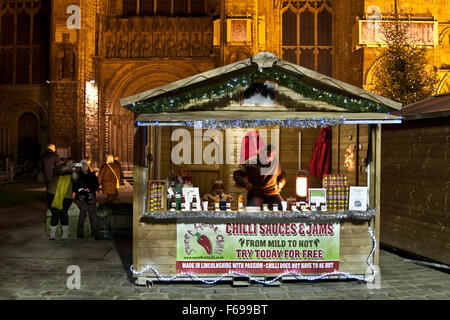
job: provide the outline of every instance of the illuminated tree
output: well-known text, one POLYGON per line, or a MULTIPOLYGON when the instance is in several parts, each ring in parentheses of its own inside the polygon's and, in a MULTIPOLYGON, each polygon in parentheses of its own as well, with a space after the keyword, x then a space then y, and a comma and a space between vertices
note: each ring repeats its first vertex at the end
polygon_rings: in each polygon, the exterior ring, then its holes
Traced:
POLYGON ((412 40, 412 35, 409 29, 409 24, 399 19, 399 15, 395 14, 393 20, 387 21, 379 24, 380 31, 383 39, 386 45, 377 55, 378 60, 374 68, 373 79, 371 85, 374 92, 388 98, 406 105, 422 100, 434 94, 437 86, 437 77, 436 70, 428 63, 428 56, 429 50, 423 45, 419 44, 417 40, 412 40))

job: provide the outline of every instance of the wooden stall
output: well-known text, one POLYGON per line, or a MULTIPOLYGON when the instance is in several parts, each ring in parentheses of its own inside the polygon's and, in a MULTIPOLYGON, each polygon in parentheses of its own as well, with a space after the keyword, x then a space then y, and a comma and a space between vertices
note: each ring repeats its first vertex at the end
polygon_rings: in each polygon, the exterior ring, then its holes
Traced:
POLYGON ((382 143, 383 150, 381 183, 382 187, 381 198, 381 210, 382 214, 380 242, 384 245, 400 250, 413 255, 422 260, 429 260, 450 265, 450 212, 449 208, 450 182, 450 94, 444 94, 429 98, 405 107, 395 114, 404 117, 403 124, 396 126, 383 126, 382 130, 383 134, 382 143))
MULTIPOLYGON (((236 280, 257 281, 267 284, 282 280, 301 279, 348 278, 372 282, 378 263, 378 255, 380 188, 381 124, 400 123, 401 119, 388 113, 401 108, 400 104, 315 72, 281 60, 271 53, 264 52, 247 59, 185 79, 121 100, 121 104, 135 113, 135 145, 133 223, 133 272, 138 285, 160 280, 171 281, 188 279, 210 283, 222 280, 236 280), (286 175, 286 183, 280 194, 285 201, 290 199, 292 208, 264 211, 246 207, 246 190, 236 185, 232 174, 239 168, 242 158, 242 143, 248 135, 262 139, 263 143, 276 145, 278 161, 286 175), (343 206, 325 210, 325 206, 297 209, 296 175, 299 170, 307 170, 323 128, 330 128, 332 136, 328 149, 331 155, 331 177, 345 181, 345 185, 366 187, 367 205, 360 210, 343 206), (170 189, 169 175, 183 178, 199 190, 200 197, 210 191, 211 185, 216 180, 223 180, 225 192, 233 198, 230 210, 218 211, 213 208, 183 211, 171 211, 167 200, 162 201, 149 183, 163 180, 170 189), (238 213, 237 198, 243 195, 244 209, 238 213)), ((323 188, 325 178, 310 175, 308 188, 323 188)), ((327 197, 333 185, 328 181, 327 197)))

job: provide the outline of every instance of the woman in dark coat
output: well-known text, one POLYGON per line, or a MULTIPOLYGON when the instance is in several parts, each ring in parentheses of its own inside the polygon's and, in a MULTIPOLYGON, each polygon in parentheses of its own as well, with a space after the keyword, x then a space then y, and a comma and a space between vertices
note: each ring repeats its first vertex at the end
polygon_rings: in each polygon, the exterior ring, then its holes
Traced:
POLYGON ((91 227, 91 232, 95 240, 100 240, 99 220, 97 215, 96 204, 96 192, 99 188, 98 178, 94 172, 90 171, 87 160, 82 160, 81 162, 82 166, 78 173, 78 178, 73 185, 75 196, 75 202, 80 210, 77 228, 77 235, 80 239, 84 237, 84 228, 85 220, 88 214, 91 227))
POLYGON ((107 203, 112 203, 115 194, 119 184, 121 180, 121 175, 119 166, 115 162, 114 164, 114 159, 112 155, 108 155, 106 163, 100 169, 98 177, 99 183, 102 187, 102 193, 107 195, 107 203))

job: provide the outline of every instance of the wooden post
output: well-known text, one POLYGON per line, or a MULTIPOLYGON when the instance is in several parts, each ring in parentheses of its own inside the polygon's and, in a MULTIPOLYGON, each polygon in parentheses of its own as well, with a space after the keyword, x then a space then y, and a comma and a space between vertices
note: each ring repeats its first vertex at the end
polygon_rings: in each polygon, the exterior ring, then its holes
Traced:
POLYGON ((381 124, 377 124, 376 134, 375 149, 376 147, 375 162, 376 166, 375 173, 375 204, 376 214, 374 226, 375 230, 375 235, 377 242, 377 248, 375 252, 374 259, 374 264, 379 267, 379 258, 380 236, 380 230, 381 208, 381 149, 381 124))
POLYGON ((157 150, 156 154, 157 156, 156 175, 156 179, 161 179, 161 128, 162 127, 158 126, 156 134, 157 134, 157 150))
POLYGON ((138 127, 134 127, 134 152, 133 183, 133 267, 138 268, 138 258, 137 254, 138 236, 139 220, 143 212, 145 200, 145 185, 148 171, 145 165, 145 160, 147 156, 146 139, 147 139, 146 128, 138 127))
POLYGON ((137 232, 140 208, 139 207, 140 190, 141 180, 141 171, 139 165, 138 157, 139 153, 138 151, 139 145, 138 147, 139 139, 139 132, 138 127, 134 127, 134 155, 133 178, 134 183, 133 188, 133 233, 132 231, 133 237, 133 266, 137 267, 137 232))
POLYGON ((373 129, 371 133, 372 145, 372 160, 370 164, 370 169, 369 176, 370 174, 369 188, 370 192, 369 197, 369 206, 376 209, 376 217, 372 219, 371 224, 372 231, 373 231, 376 238, 377 243, 377 247, 374 255, 373 262, 375 265, 379 265, 379 258, 380 236, 380 223, 381 209, 380 205, 381 195, 381 126, 379 123, 374 131, 373 129))

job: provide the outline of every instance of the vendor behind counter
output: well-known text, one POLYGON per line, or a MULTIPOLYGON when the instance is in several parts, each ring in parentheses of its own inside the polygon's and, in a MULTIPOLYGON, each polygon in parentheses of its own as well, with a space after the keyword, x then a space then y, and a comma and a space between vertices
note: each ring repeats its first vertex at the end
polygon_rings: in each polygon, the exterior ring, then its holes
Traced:
POLYGON ((263 147, 255 157, 250 158, 241 165, 239 169, 234 172, 233 177, 237 185, 243 187, 248 191, 247 198, 247 206, 260 206, 265 203, 272 207, 273 204, 277 204, 280 208, 283 200, 280 193, 286 182, 285 173, 282 169, 277 156, 277 150, 273 145, 269 144, 263 147))

